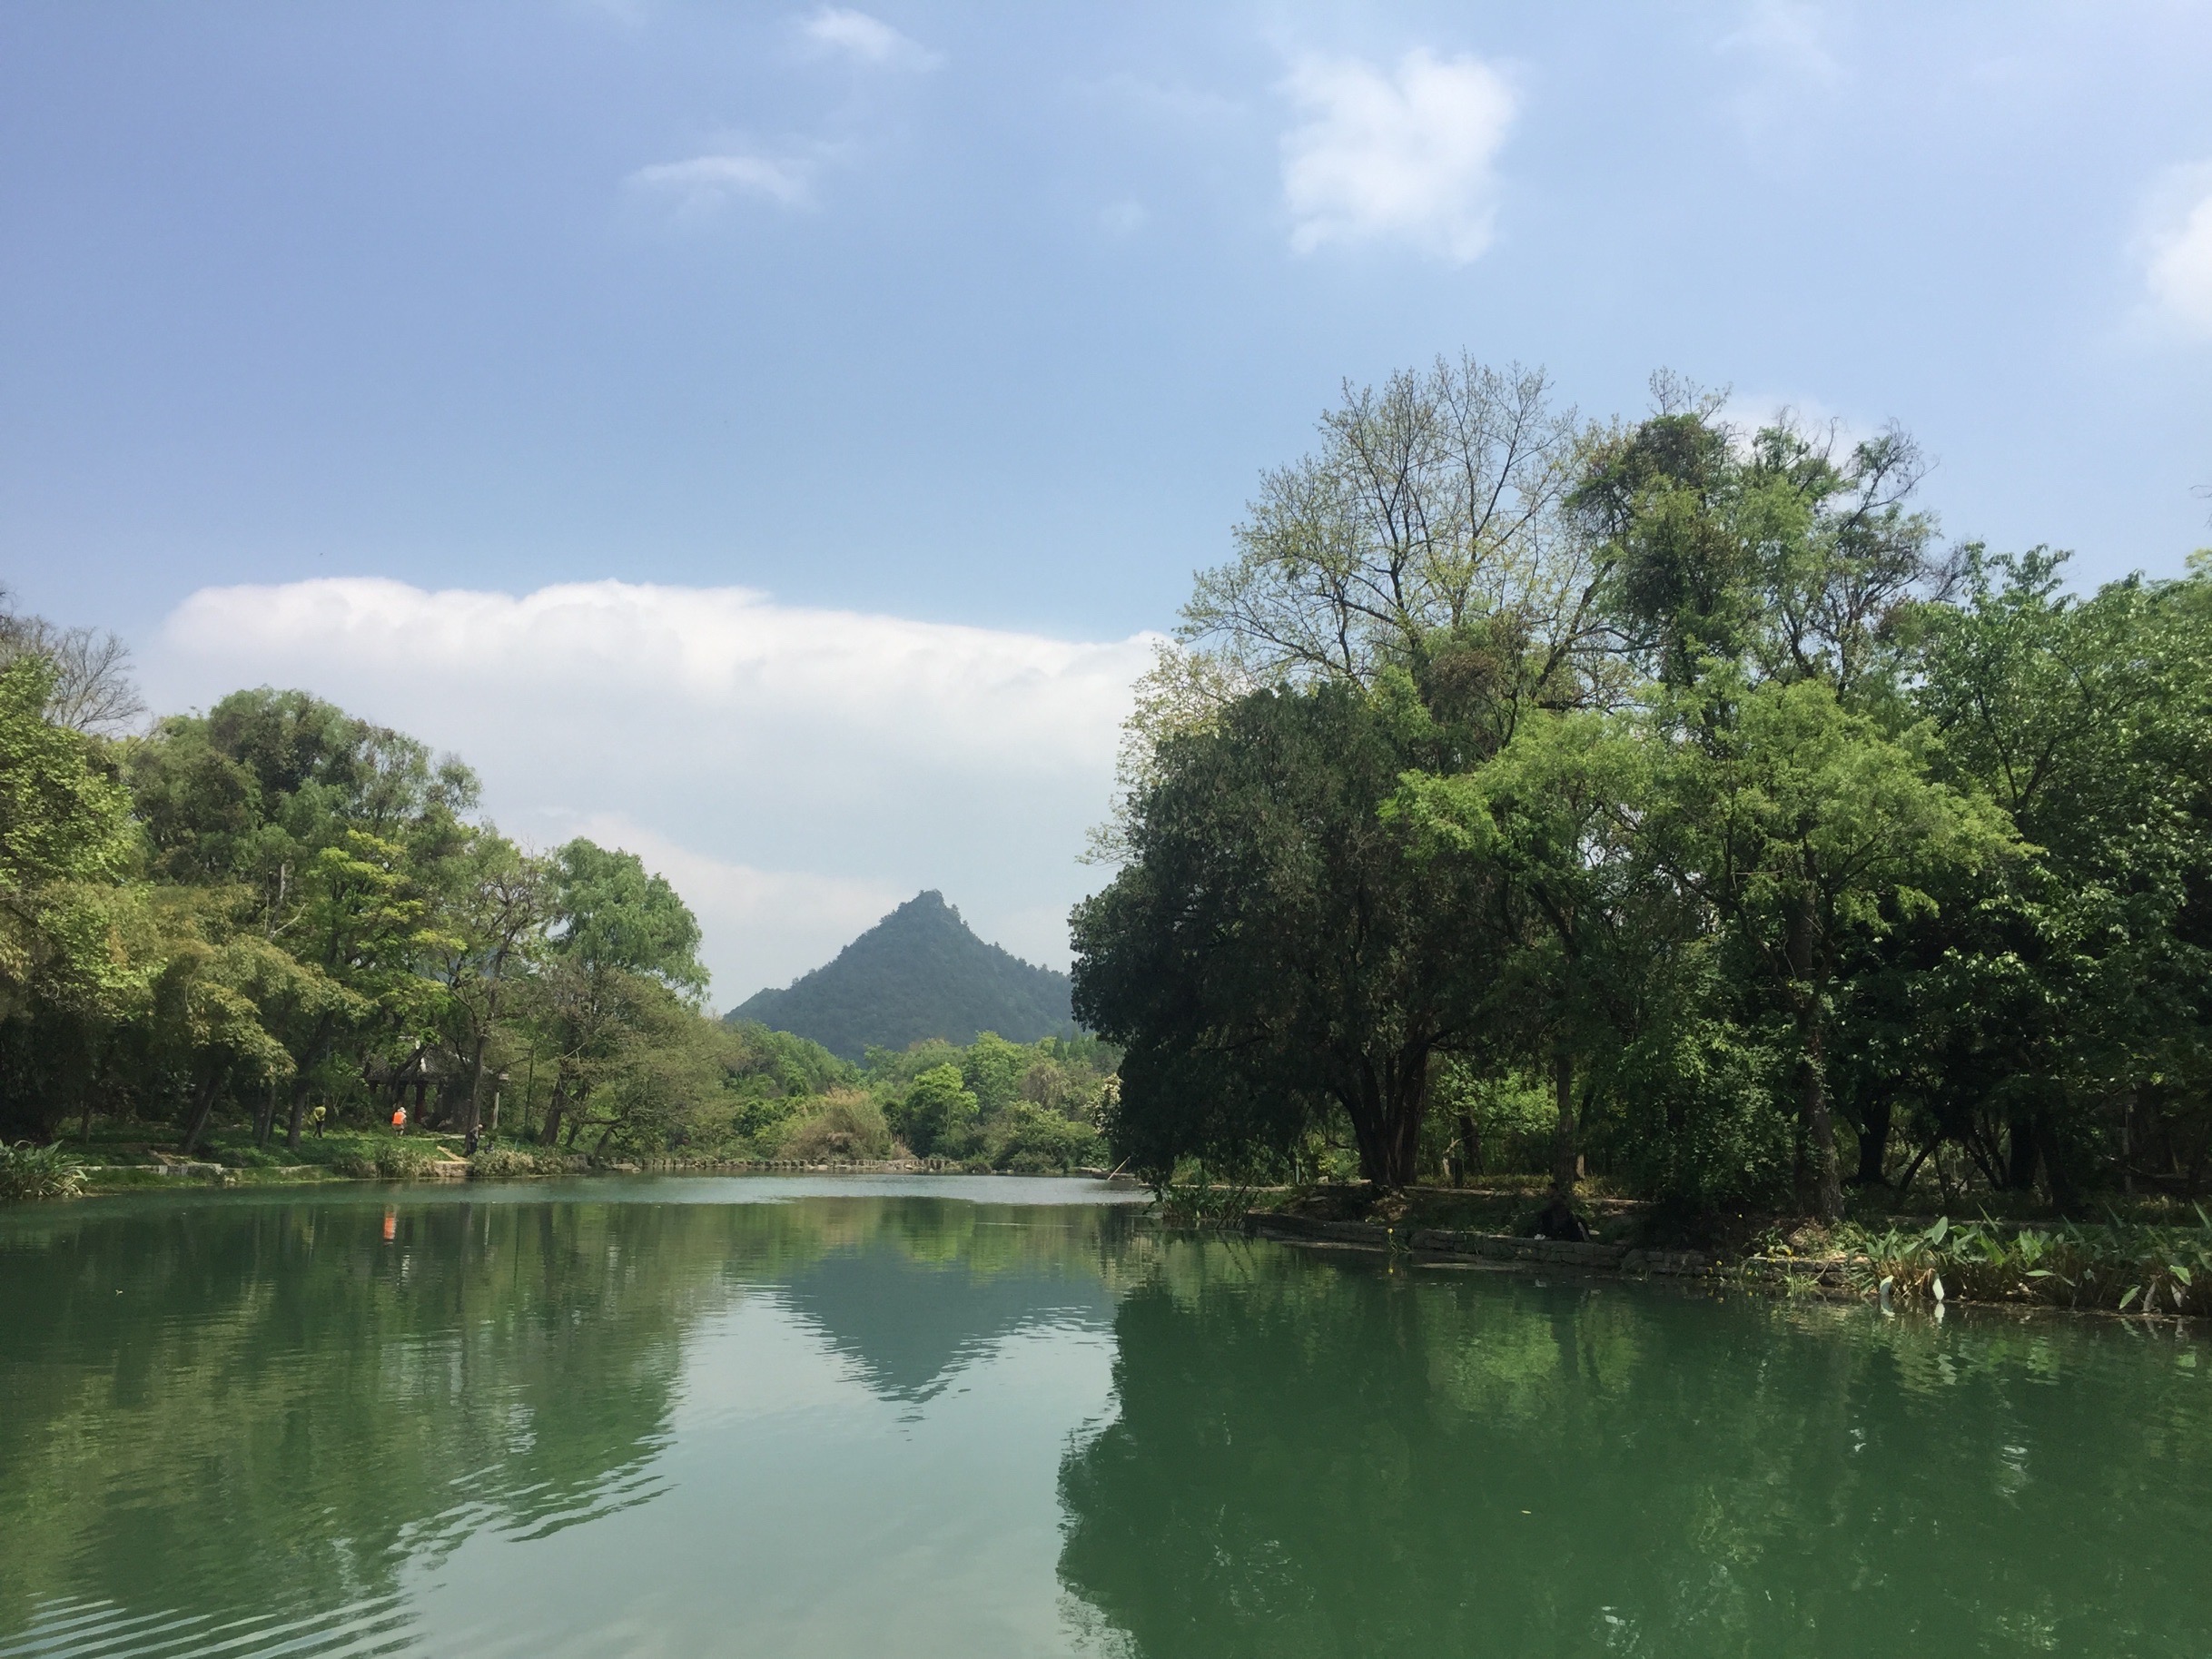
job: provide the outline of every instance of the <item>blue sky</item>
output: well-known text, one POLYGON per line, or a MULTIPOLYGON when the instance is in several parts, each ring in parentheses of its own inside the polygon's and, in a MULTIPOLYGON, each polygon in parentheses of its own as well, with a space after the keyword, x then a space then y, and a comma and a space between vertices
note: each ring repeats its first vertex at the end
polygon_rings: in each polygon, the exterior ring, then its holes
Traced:
POLYGON ((541 841, 583 826, 647 850, 699 893, 725 1002, 809 965, 887 902, 934 884, 1015 949, 1060 961, 1081 825, 1102 813, 1120 686, 1227 534, 1259 469, 1293 458, 1336 386, 1447 352, 1545 364, 1586 413, 1634 413, 1654 368, 1730 387, 1747 414, 1782 403, 1858 428, 1901 420, 1939 461, 1927 495, 1952 535, 2075 548, 2078 577, 2174 572, 2211 529, 2212 255, 2212 5, 2185 4, 1102 6, 522 5, 123 6, 75 1, 0 11, 0 576, 34 608, 123 630, 164 704, 202 703, 243 679, 295 679, 463 751, 504 825, 541 841))

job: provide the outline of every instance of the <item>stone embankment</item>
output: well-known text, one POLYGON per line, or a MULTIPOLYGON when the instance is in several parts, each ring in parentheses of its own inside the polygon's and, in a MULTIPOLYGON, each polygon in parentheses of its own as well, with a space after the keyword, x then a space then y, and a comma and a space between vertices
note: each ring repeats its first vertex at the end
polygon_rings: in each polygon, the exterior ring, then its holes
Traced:
POLYGON ((1247 1233, 1289 1241, 1389 1250, 1399 1248, 1417 1254, 1474 1258, 1488 1260, 1626 1275, 1704 1276, 1720 1266, 1716 1258, 1696 1250, 1648 1249, 1616 1243, 1564 1241, 1435 1229, 1400 1229, 1372 1222, 1334 1221, 1254 1211, 1244 1219, 1247 1233))
POLYGON ((597 1171, 624 1173, 822 1173, 850 1174, 958 1172, 960 1166, 951 1160, 921 1159, 839 1161, 814 1161, 792 1160, 710 1160, 675 1159, 640 1159, 595 1163, 597 1171))

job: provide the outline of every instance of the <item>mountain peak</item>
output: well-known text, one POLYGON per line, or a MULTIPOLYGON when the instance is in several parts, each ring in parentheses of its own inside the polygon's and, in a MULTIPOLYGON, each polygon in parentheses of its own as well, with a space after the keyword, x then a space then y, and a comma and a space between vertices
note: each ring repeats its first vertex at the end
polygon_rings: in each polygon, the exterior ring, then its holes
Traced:
POLYGON ((750 1020, 811 1039, 846 1059, 859 1062, 869 1045, 897 1049, 933 1037, 965 1045, 984 1030, 1021 1043, 1074 1032, 1069 976, 1029 963, 977 937, 940 890, 919 892, 842 949, 834 959, 780 990, 764 989, 729 1013, 730 1021, 750 1020))

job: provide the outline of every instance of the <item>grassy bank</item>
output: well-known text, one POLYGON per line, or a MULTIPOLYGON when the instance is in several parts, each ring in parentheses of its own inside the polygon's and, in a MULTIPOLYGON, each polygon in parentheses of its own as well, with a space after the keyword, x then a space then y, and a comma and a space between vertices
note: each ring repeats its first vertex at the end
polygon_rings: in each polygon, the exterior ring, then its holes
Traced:
MULTIPOLYGON (((1853 1218, 1828 1229, 1793 1217, 1748 1214, 1688 1217, 1598 1190, 1577 1197, 1594 1242, 1624 1250, 1700 1251, 1714 1276, 1787 1292, 1847 1295, 1889 1303, 1975 1302, 2148 1315, 2212 1315, 2212 1214, 2168 1200, 2143 1198, 2113 1205, 2098 1220, 2041 1216, 1956 1218, 1900 1212, 1887 1194, 1864 1195, 1853 1218)), ((1221 1224, 1246 1213, 1373 1229, 1375 1244, 1395 1249, 1421 1233, 1465 1239, 1529 1238, 1546 1190, 1543 1179, 1531 1177, 1468 1189, 1416 1188, 1387 1195, 1361 1185, 1263 1190, 1191 1182, 1163 1194, 1162 1216, 1183 1224, 1221 1224)))
POLYGON ((230 1188, 308 1185, 336 1180, 447 1180, 465 1179, 528 1179, 599 1172, 686 1174, 835 1170, 993 1172, 979 1161, 912 1158, 894 1146, 887 1158, 856 1157, 839 1146, 800 1146, 795 1155, 763 1158, 743 1146, 641 1157, 595 1158, 514 1142, 482 1142, 474 1157, 465 1157, 462 1137, 352 1131, 305 1137, 296 1155, 280 1142, 257 1148, 246 1130, 215 1131, 189 1159, 144 1131, 161 1127, 122 1124, 85 1140, 0 1147, 0 1200, 48 1199, 192 1185, 230 1188))

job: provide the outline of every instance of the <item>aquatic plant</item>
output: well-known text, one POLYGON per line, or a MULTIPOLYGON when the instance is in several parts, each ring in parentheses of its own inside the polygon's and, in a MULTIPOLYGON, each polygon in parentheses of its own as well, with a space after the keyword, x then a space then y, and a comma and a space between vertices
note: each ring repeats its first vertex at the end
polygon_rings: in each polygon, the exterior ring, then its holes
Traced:
POLYGON ((1238 1225, 1254 1206, 1259 1189, 1244 1178, 1218 1179, 1201 1162, 1190 1166, 1187 1179, 1177 1179, 1173 1174, 1154 1188, 1154 1209, 1162 1220, 1178 1227, 1221 1228, 1238 1225))
POLYGON ((2106 1224, 2063 1223, 2010 1228, 1988 1220, 1957 1222, 1945 1216, 1923 1229, 1888 1231, 1867 1239, 1853 1260, 1852 1281, 1871 1295, 1885 1279, 1893 1297, 2029 1302, 2138 1313, 2202 1314, 2212 1310, 2212 1219, 2199 1207, 2197 1226, 2133 1224, 2115 1217, 2106 1224))
POLYGON ((0 1142, 0 1200, 74 1197, 80 1191, 84 1177, 81 1161, 56 1144, 39 1146, 24 1141, 14 1145, 0 1142))

